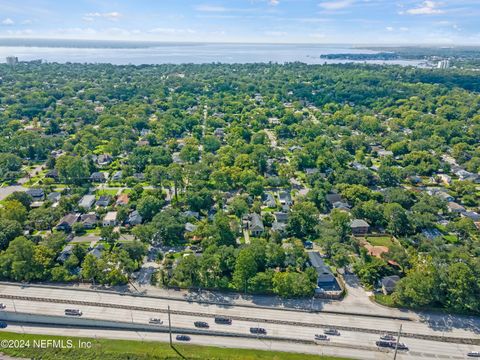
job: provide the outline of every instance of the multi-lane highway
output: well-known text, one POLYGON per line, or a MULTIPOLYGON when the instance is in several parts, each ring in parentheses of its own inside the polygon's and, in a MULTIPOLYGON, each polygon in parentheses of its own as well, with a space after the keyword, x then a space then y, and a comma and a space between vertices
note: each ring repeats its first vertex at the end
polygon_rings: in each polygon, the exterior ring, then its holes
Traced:
MULTIPOLYGON (((25 287, 3 284, 0 287, 0 301, 6 305, 5 311, 54 316, 63 316, 65 308, 70 307, 81 309, 83 319, 111 320, 134 324, 148 324, 150 317, 160 318, 167 324, 167 307, 170 306, 172 325, 178 331, 190 331, 194 328, 193 321, 207 321, 210 327, 205 335, 192 335, 192 342, 202 344, 263 349, 273 349, 348 356, 354 358, 389 358, 390 353, 378 351, 374 343, 383 332, 395 333, 402 323, 404 335, 402 341, 408 345, 410 351, 401 353, 398 358, 438 358, 465 359, 467 352, 480 349, 480 333, 468 328, 452 328, 447 331, 434 328, 415 317, 403 320, 382 317, 325 313, 314 313, 250 307, 209 305, 175 299, 164 299, 69 289, 41 287, 25 287), (328 342, 315 345, 313 341, 315 335, 330 327, 335 327, 341 331, 341 336, 331 336, 328 342), (267 331, 268 340, 264 338, 254 339, 241 337, 249 334, 250 327, 264 327, 267 331), (213 318, 217 315, 227 316, 233 319, 231 325, 216 325, 213 318), (227 332, 238 337, 208 336, 208 332, 227 332)), ((94 331, 97 336, 106 337, 137 338, 142 335, 147 339, 164 340, 165 334, 153 332, 135 332, 96 329, 88 331, 90 337, 94 331)), ((22 331, 29 328, 31 332, 47 331, 40 327, 24 327, 22 331)), ((63 330, 48 327, 48 332, 60 334, 63 330)), ((13 330, 18 329, 14 324, 7 329, 13 330)), ((68 335, 76 335, 70 329, 68 335)), ((474 324, 467 324, 472 328, 474 324)))

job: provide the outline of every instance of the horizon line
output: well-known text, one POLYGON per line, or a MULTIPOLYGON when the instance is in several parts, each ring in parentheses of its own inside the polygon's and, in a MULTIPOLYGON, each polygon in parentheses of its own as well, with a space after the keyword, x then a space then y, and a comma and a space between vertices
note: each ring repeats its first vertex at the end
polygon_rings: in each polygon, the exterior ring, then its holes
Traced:
MULTIPOLYGON (((446 47, 450 48, 461 47, 480 47, 480 44, 470 43, 457 44, 445 43, 417 43, 413 44, 397 43, 385 43, 379 42, 373 43, 351 42, 290 42, 238 41, 180 41, 158 40, 123 39, 96 39, 66 38, 17 37, 0 37, 0 41, 12 41, 17 40, 22 41, 61 41, 84 42, 100 43, 105 42, 121 43, 166 44, 183 44, 187 45, 204 44, 227 44, 250 45, 319 45, 332 46, 337 45, 357 47, 361 46, 364 47, 380 46, 391 47, 446 47)), ((18 47, 24 46, 24 44, 9 44, 9 46, 18 47)))

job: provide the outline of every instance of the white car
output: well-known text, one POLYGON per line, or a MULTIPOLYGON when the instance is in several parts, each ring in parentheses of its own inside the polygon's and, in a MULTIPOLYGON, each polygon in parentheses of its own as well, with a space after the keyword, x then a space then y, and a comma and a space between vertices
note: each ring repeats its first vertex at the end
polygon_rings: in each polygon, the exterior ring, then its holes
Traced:
POLYGON ((157 318, 150 318, 149 321, 150 324, 158 325, 162 325, 163 323, 163 321, 161 319, 157 318))

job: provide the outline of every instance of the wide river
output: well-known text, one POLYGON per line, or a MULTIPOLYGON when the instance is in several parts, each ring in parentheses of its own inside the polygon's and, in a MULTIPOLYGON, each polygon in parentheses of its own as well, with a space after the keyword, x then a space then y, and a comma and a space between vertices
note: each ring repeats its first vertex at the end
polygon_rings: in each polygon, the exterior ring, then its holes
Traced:
MULTIPOLYGON (((68 62, 79 63, 108 63, 120 65, 131 64, 137 65, 144 64, 159 64, 170 63, 174 64, 191 63, 266 63, 270 62, 277 63, 295 62, 296 61, 311 64, 338 63, 353 62, 349 60, 331 60, 321 59, 320 55, 338 53, 373 53, 372 51, 357 49, 344 45, 340 46, 303 44, 256 44, 182 43, 167 43, 151 45, 130 45, 120 47, 116 45, 109 46, 96 44, 91 46, 85 44, 76 47, 75 43, 51 46, 33 43, 26 46, 19 41, 19 45, 10 43, 6 44, 0 44, 0 62, 5 62, 6 56, 17 56, 20 61, 26 61, 40 59, 47 62, 53 62, 64 63, 68 62)), ((367 63, 409 65, 418 66, 421 61, 408 61, 396 60, 394 61, 366 61, 367 63)))

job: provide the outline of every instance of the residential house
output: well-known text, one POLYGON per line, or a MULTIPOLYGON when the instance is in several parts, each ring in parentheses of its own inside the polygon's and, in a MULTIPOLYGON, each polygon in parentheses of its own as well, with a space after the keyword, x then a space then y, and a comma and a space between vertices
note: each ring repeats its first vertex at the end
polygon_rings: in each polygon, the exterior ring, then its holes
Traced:
POLYGON ((122 171, 120 170, 121 171, 117 171, 112 175, 111 180, 114 181, 120 181, 122 178, 122 171))
POLYGON ((282 234, 286 233, 287 228, 287 224, 282 222, 274 221, 272 224, 271 230, 278 233, 282 234))
POLYGON ((269 208, 275 208, 276 206, 276 202, 274 196, 270 193, 266 193, 264 196, 264 202, 263 200, 264 205, 268 207, 269 208))
POLYGON ((276 212, 275 211, 274 216, 277 222, 282 223, 287 223, 288 221, 288 213, 286 212, 276 212))
POLYGON ((111 226, 116 226, 117 224, 117 212, 115 211, 109 211, 105 216, 102 222, 102 226, 104 227, 111 226))
POLYGON ((262 219, 260 215, 255 213, 251 213, 248 217, 247 225, 251 235, 257 237, 255 236, 260 236, 264 231, 265 230, 264 225, 262 219))
POLYGON ((92 207, 95 202, 95 196, 93 195, 84 195, 81 199, 78 205, 82 208, 86 210, 88 210, 92 207))
POLYGON ((305 171, 306 175, 314 175, 320 172, 321 171, 317 168, 306 168, 305 171))
POLYGON ((289 192, 285 191, 281 191, 279 194, 279 200, 281 205, 285 205, 290 206, 293 204, 291 196, 289 192))
POLYGON ((172 159, 173 163, 175 163, 179 164, 183 163, 183 162, 180 157, 180 152, 176 152, 172 153, 172 159))
POLYGON ((200 213, 195 211, 188 210, 184 212, 183 211, 183 215, 188 218, 191 217, 198 219, 199 219, 200 215, 200 213))
POLYGON ((93 172, 90 176, 90 180, 93 182, 105 182, 106 180, 106 178, 105 173, 101 172, 93 172))
POLYGON ((440 190, 435 193, 435 196, 438 197, 447 202, 451 202, 455 200, 456 199, 445 191, 440 190))
POLYGON ((59 192, 52 192, 47 195, 47 200, 53 203, 55 203, 59 201, 61 197, 61 193, 59 192))
POLYGON ((392 156, 394 155, 392 151, 386 150, 381 146, 372 146, 372 151, 376 153, 377 153, 378 157, 383 157, 392 156))
POLYGON ((340 290, 338 283, 330 268, 324 262, 322 258, 318 252, 313 251, 311 252, 307 252, 309 260, 310 266, 314 267, 317 273, 317 288, 316 292, 330 291, 335 290, 340 290))
POLYGON ((333 204, 340 202, 343 202, 343 200, 340 194, 334 193, 330 193, 326 195, 326 200, 329 204, 333 206, 333 204))
POLYGON ((44 201, 34 201, 30 204, 30 208, 34 209, 42 207, 44 203, 44 201))
POLYGON ((122 205, 127 205, 129 202, 129 197, 127 193, 123 193, 119 195, 116 201, 116 204, 117 206, 122 205))
POLYGON ((480 214, 474 211, 466 211, 460 214, 462 215, 460 216, 468 218, 475 222, 476 222, 480 221, 480 214))
POLYGON ((400 279, 401 278, 397 275, 394 275, 390 276, 386 276, 381 279, 381 284, 382 290, 385 295, 391 294, 394 291, 397 284, 400 279))
POLYGON ((466 209, 461 205, 455 202, 449 202, 447 205, 448 210, 452 213, 462 213, 466 211, 466 209))
POLYGON ((106 166, 110 164, 113 160, 113 158, 108 154, 102 154, 98 156, 96 161, 99 166, 106 166))
POLYGON ((188 232, 194 232, 197 228, 197 226, 189 222, 188 221, 185 225, 185 231, 188 232))
POLYGON ((103 195, 99 197, 99 198, 96 202, 96 206, 103 207, 108 207, 111 202, 111 197, 107 195, 103 195))
POLYGON ((74 224, 79 220, 80 216, 80 215, 75 213, 71 213, 66 215, 59 221, 59 222, 56 227, 57 230, 61 231, 70 232, 72 229, 74 224))
POLYGON ((97 258, 97 259, 100 258, 104 250, 104 245, 102 244, 97 244, 93 249, 89 251, 89 255, 90 254, 97 258))
POLYGON ((44 199, 45 194, 43 189, 39 188, 31 188, 26 190, 26 194, 27 194, 32 197, 33 200, 36 201, 40 201, 44 199))
POLYGON ((433 240, 442 236, 442 234, 438 229, 434 228, 428 228, 430 229, 426 229, 422 230, 422 235, 424 235, 427 239, 432 240, 433 240))
POLYGON ((50 178, 56 180, 58 180, 59 177, 58 172, 56 169, 52 169, 48 171, 45 175, 46 178, 50 178))
POLYGON ((97 215, 94 213, 87 213, 89 214, 85 214, 81 215, 80 220, 84 228, 88 229, 92 229, 96 227, 97 225, 97 220, 98 222, 97 215))
POLYGON ((366 235, 369 231, 370 226, 365 220, 359 219, 355 219, 351 221, 350 225, 352 232, 353 235, 358 236, 362 236, 366 235))
POLYGON ((268 117, 268 122, 272 125, 276 125, 280 124, 280 120, 276 117, 270 117, 269 119, 268 117))
POLYGON ((142 217, 137 210, 135 210, 131 212, 128 217, 126 223, 132 226, 141 224, 143 220, 142 217))
POLYGON ((347 211, 351 210, 350 209, 350 205, 346 202, 339 201, 334 203, 333 204, 333 208, 336 209, 347 211))
POLYGON ((452 177, 446 174, 437 174, 437 178, 445 185, 450 185, 452 181, 452 177))
POLYGON ((225 132, 223 128, 216 128, 213 134, 215 134, 213 135, 219 138, 223 138, 225 136, 225 132))
POLYGON ((69 244, 62 249, 62 250, 57 258, 57 260, 61 263, 63 263, 72 255, 73 245, 69 244))

